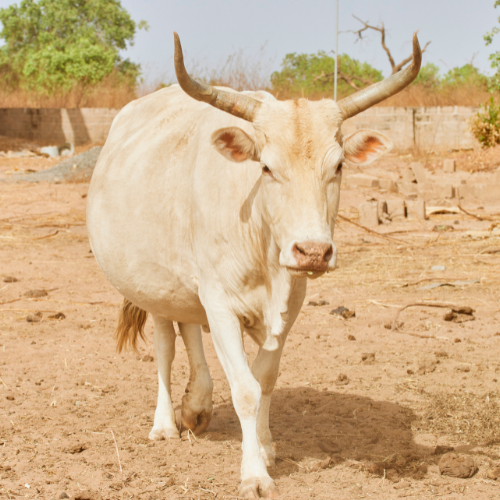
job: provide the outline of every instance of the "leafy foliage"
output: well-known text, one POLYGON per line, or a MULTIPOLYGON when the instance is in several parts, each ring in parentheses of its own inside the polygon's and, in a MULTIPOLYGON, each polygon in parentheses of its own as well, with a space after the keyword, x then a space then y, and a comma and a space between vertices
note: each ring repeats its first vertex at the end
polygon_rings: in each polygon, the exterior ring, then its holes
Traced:
POLYGON ((127 83, 135 83, 139 75, 140 66, 129 61, 120 59, 119 51, 132 43, 137 29, 148 28, 145 22, 135 23, 118 0, 22 0, 19 5, 15 4, 0 10, 0 22, 4 25, 0 35, 6 42, 0 49, 0 74, 10 87, 48 93, 59 91, 68 91, 75 85, 90 86, 96 84, 115 71, 127 83))
POLYGON ((440 70, 438 66, 432 63, 427 63, 421 67, 420 71, 417 77, 414 82, 414 84, 421 85, 427 88, 434 88, 439 86, 441 79, 439 74, 440 70))
MULTIPOLYGON (((271 80, 273 91, 289 95, 308 95, 328 92, 333 94, 334 81, 335 59, 322 50, 315 54, 287 54, 282 62, 282 69, 271 74, 271 80)), ((341 54, 339 58, 339 74, 343 73, 346 78, 338 77, 338 94, 346 95, 355 91, 356 87, 362 88, 367 85, 383 79, 382 73, 368 64, 351 58, 346 54, 341 54), (352 83, 347 83, 346 79, 352 83)))
MULTIPOLYGON (((490 54, 489 58, 491 62, 491 66, 496 72, 492 79, 492 88, 496 90, 500 90, 500 50, 491 54, 490 54)), ((492 30, 484 35, 484 39, 487 45, 489 45, 493 42, 493 38, 500 32, 500 28, 496 25, 492 30)), ((495 0, 494 8, 500 7, 500 0, 495 0)), ((497 19, 500 24, 500 17, 497 19)))
POLYGON ((476 116, 471 119, 471 130, 476 139, 480 142, 483 147, 492 147, 500 143, 500 103, 496 105, 492 96, 489 102, 490 103, 480 107, 484 109, 484 113, 478 112, 476 116))

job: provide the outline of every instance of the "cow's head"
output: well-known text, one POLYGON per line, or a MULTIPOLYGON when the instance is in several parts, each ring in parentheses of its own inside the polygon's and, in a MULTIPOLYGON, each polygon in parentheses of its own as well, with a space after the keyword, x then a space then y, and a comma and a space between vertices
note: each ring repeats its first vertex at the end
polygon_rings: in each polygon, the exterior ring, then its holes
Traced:
POLYGON ((214 132, 211 139, 218 152, 231 161, 238 162, 250 160, 260 163, 262 174, 257 201, 260 205, 261 212, 280 250, 280 264, 288 269, 293 275, 315 277, 336 266, 336 251, 332 238, 338 209, 342 166, 345 160, 358 165, 367 165, 391 148, 391 141, 381 133, 362 129, 344 138, 341 132, 342 122, 403 89, 415 79, 420 68, 421 53, 416 34, 413 39, 413 60, 410 66, 394 75, 338 102, 332 100, 310 101, 306 99, 279 101, 272 99, 258 100, 242 93, 232 92, 205 85, 189 77, 184 66, 182 51, 178 37, 175 33, 175 64, 178 81, 183 90, 194 98, 252 123, 255 131, 251 136, 238 127, 223 128, 214 132))

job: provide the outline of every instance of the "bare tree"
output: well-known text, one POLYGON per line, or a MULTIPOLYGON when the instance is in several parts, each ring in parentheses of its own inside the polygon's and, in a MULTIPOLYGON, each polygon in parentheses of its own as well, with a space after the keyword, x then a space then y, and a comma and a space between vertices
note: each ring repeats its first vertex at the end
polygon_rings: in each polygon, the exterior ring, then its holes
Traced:
MULTIPOLYGON (((409 56, 400 62, 401 63, 396 64, 390 50, 386 44, 385 38, 386 34, 384 23, 381 24, 381 26, 376 26, 370 25, 368 21, 366 22, 363 21, 354 15, 352 16, 364 25, 364 27, 358 30, 349 30, 348 32, 354 33, 358 35, 358 40, 363 40, 363 32, 370 30, 378 31, 381 35, 381 42, 382 46, 388 57, 392 68, 392 75, 398 72, 406 65, 412 60, 412 55, 409 56)), ((427 42, 421 52, 424 53, 426 49, 431 42, 427 42)))

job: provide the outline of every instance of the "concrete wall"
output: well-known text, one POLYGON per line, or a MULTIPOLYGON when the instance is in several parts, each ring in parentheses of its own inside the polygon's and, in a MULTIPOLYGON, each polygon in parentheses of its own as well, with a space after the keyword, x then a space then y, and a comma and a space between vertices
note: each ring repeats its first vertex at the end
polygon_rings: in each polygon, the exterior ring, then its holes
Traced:
POLYGON ((372 108, 346 121, 342 129, 344 134, 348 134, 364 128, 372 129, 385 134, 393 141, 395 150, 404 151, 415 149, 425 152, 435 151, 440 152, 456 149, 478 148, 479 144, 472 135, 469 128, 470 124, 470 118, 476 114, 479 108, 454 106, 446 107, 423 107, 419 108, 387 107, 381 107, 372 108))
MULTIPOLYGON (((342 127, 345 135, 367 127, 382 132, 391 138, 397 151, 407 151, 415 148, 425 152, 479 147, 469 129, 469 120, 477 111, 476 107, 450 107, 409 108, 397 107, 374 107, 346 121, 342 127)), ((106 138, 113 120, 119 110, 98 108, 64 109, 43 109, 12 108, 0 110, 0 135, 37 140, 49 145, 71 141, 77 145, 92 142, 104 142, 106 138)))
POLYGON ((113 120, 119 109, 92 108, 70 109, 54 109, 6 108, 0 110, 0 135, 39 141, 48 145, 57 145, 69 141, 77 145, 93 142, 104 142, 109 132, 113 120))

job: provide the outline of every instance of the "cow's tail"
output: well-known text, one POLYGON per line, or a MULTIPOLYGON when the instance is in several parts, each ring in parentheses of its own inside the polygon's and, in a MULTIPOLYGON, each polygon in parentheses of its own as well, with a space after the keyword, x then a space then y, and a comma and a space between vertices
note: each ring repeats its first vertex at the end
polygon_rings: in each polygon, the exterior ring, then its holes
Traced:
POLYGON ((132 349, 138 353, 137 342, 139 337, 144 341, 146 341, 144 329, 148 313, 145 311, 134 305, 129 300, 124 299, 120 313, 117 328, 115 332, 114 337, 117 343, 117 350, 119 354, 124 349, 132 349))

